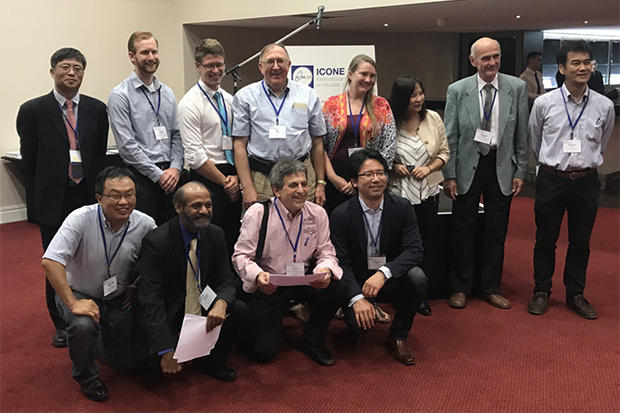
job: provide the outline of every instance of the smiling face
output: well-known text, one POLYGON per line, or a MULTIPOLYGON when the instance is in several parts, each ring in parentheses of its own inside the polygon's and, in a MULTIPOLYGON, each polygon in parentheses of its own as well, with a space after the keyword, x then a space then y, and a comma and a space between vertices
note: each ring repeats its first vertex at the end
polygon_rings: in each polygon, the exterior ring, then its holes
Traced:
POLYGON ((409 100, 409 105, 408 107, 410 114, 416 114, 420 112, 424 103, 425 99, 425 95, 419 83, 416 83, 414 90, 409 100))
POLYGON ((287 209, 291 214, 295 215, 300 211, 307 199, 308 195, 308 184, 306 174, 302 171, 292 174, 286 175, 283 180, 283 188, 277 189, 274 185, 272 188, 274 193, 278 199, 287 209))
POLYGON ((185 186, 184 191, 185 205, 177 204, 173 205, 184 227, 189 231, 193 233, 206 229, 210 223, 213 213, 212 202, 209 191, 201 185, 193 185, 190 183, 185 186))
POLYGON ((134 181, 128 177, 108 179, 104 182, 104 186, 102 194, 96 194, 96 198, 106 218, 114 228, 120 227, 129 217, 135 208, 136 202, 136 193, 134 181))
POLYGON ((383 165, 377 159, 367 159, 362 164, 358 172, 357 178, 350 179, 353 187, 357 188, 359 195, 366 204, 376 201, 381 199, 387 186, 387 177, 383 165))
POLYGON ((469 55, 470 63, 477 68, 477 71, 481 79, 488 83, 493 81, 499 70, 501 62, 501 54, 500 47, 497 41, 489 38, 483 38, 478 40, 474 43, 475 55, 469 55))
POLYGON ((564 64, 559 63, 559 70, 566 78, 567 87, 575 86, 576 87, 584 87, 589 80, 592 72, 591 54, 584 52, 567 52, 566 61, 564 64))
POLYGON ((202 82, 210 88, 217 91, 224 75, 225 68, 224 61, 224 57, 220 55, 206 54, 202 59, 201 63, 195 62, 196 67, 200 75, 202 82))
POLYGON ((156 71, 160 63, 159 59, 157 41, 151 37, 134 42, 135 53, 130 51, 129 52, 129 57, 135 68, 136 73, 141 77, 139 78, 152 76, 156 71))
POLYGON ((291 64, 291 63, 286 52, 282 47, 276 45, 265 51, 258 65, 261 72, 268 87, 274 91, 279 92, 283 90, 287 83, 287 77, 291 64))
POLYGON ((377 75, 375 67, 371 64, 367 62, 361 62, 355 71, 348 71, 348 77, 350 84, 350 90, 361 92, 359 93, 364 94, 369 90, 373 88, 375 84, 377 75))
POLYGON ((73 58, 69 58, 58 62, 55 67, 50 69, 50 73, 54 81, 56 91, 67 98, 73 97, 78 92, 82 82, 84 74, 84 67, 79 61, 73 58))

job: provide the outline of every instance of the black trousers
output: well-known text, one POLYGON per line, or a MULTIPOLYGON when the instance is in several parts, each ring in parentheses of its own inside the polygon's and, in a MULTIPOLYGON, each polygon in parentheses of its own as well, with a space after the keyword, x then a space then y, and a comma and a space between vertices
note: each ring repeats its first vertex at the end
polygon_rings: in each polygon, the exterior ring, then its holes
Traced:
POLYGON ((430 273, 431 265, 431 257, 436 256, 440 247, 437 242, 439 238, 437 231, 437 216, 439 205, 439 195, 427 199, 416 205, 413 205, 421 238, 422 238, 424 254, 420 266, 428 278, 432 278, 432 274, 430 273))
MULTIPOLYGON (((137 187, 136 209, 152 217, 158 226, 166 222, 177 215, 172 203, 172 194, 165 194, 164 190, 158 184, 141 174, 135 168, 129 167, 136 179, 137 187)), ((177 188, 183 184, 180 178, 177 188)))
POLYGON ((537 176, 535 200, 536 240, 534 251, 534 268, 535 292, 541 291, 550 292, 552 285, 551 280, 554 272, 556 243, 559 236, 561 223, 566 210, 568 218, 568 234, 569 244, 565 260, 564 273, 564 282, 567 296, 584 293, 586 279, 586 270, 588 265, 590 250, 590 239, 597 212, 600 186, 597 173, 593 173, 582 178, 574 180, 555 176, 541 167, 537 176))
MULTIPOLYGON (((326 189, 326 201, 324 207, 329 216, 331 216, 332 211, 338 206, 352 197, 342 193, 327 179, 326 189)), ((344 161, 332 161, 332 165, 335 173, 339 176, 344 178, 347 181, 349 181, 349 171, 348 162, 344 161)))
POLYGON ((512 195, 506 196, 502 193, 497 179, 496 168, 496 151, 492 150, 487 156, 480 156, 473 181, 468 192, 464 194, 459 194, 453 204, 453 225, 452 248, 453 260, 450 273, 450 281, 452 292, 459 292, 467 294, 472 293, 474 274, 475 240, 476 224, 478 217, 478 205, 482 194, 484 202, 484 217, 485 223, 482 248, 481 291, 486 294, 498 294, 500 290, 504 256, 504 246, 507 233, 512 195))

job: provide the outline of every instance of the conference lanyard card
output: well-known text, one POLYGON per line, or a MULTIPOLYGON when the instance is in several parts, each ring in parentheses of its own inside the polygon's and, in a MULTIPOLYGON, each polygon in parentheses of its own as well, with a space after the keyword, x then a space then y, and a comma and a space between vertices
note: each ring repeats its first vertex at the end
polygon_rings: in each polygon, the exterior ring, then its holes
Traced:
POLYGON ((199 297, 199 302, 206 311, 208 311, 217 296, 217 295, 207 284, 199 297))
POLYGON ((303 263, 291 262, 287 262, 286 265, 286 275, 289 276, 304 276, 305 274, 305 268, 303 263))
POLYGON ((222 150, 233 150, 233 142, 231 137, 229 136, 223 135, 222 138, 222 150))
POLYGON ((70 150, 69 152, 70 158, 70 163, 74 164, 77 163, 82 163, 82 161, 81 152, 78 150, 70 150))
POLYGON ((570 139, 572 140, 564 140, 563 143, 563 152, 566 153, 581 153, 581 141, 579 140, 574 140, 570 139))
POLYGON ((490 145, 493 135, 494 134, 490 131, 486 131, 481 129, 477 129, 474 139, 475 142, 478 142, 484 144, 490 145))
POLYGON ((368 269, 371 270, 378 270, 382 265, 383 267, 386 263, 386 256, 384 255, 380 255, 378 256, 374 256, 368 257, 368 269))
POLYGON ((117 281, 117 277, 116 275, 111 277, 104 281, 103 286, 103 293, 104 297, 105 297, 114 292, 118 289, 117 281))
POLYGON ((168 136, 167 131, 165 126, 154 126, 153 129, 157 140, 167 140, 168 138, 168 136))
POLYGON ((363 149, 365 149, 362 147, 352 147, 348 148, 348 156, 351 157, 354 153, 363 149))
POLYGON ((269 128, 269 139, 286 139, 286 126, 282 125, 274 125, 269 128))

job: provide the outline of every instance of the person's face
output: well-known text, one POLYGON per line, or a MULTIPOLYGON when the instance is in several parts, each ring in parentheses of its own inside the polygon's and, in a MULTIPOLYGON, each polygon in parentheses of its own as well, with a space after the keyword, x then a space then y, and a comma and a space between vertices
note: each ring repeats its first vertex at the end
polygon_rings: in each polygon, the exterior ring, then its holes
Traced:
POLYGON ((364 93, 373 88, 375 84, 377 75, 375 67, 371 64, 367 62, 362 62, 357 68, 354 72, 348 71, 348 78, 350 82, 350 86, 351 90, 357 90, 364 93))
POLYGON ((96 194, 96 198, 107 220, 113 224, 118 224, 127 220, 135 208, 136 200, 136 192, 134 182, 128 177, 108 179, 104 182, 103 194, 96 194))
POLYGON ((284 49, 278 46, 274 46, 266 52, 264 54, 261 61, 259 63, 259 69, 261 72, 267 85, 272 89, 278 91, 282 90, 286 84, 287 78, 291 63, 284 49))
POLYGON ((278 199, 292 214, 296 214, 303 206, 307 199, 308 195, 308 184, 306 174, 302 171, 288 175, 284 177, 283 187, 279 189, 272 187, 274 193, 278 199))
POLYGON ((191 232, 201 231, 207 228, 211 221, 213 211, 211 198, 207 189, 197 186, 190 186, 185 189, 185 196, 186 204, 183 206, 175 204, 175 209, 184 227, 191 232))
POLYGON ((425 100, 425 95, 419 84, 416 84, 413 92, 409 100, 409 106, 408 108, 410 113, 413 114, 419 113, 425 100))
POLYGON ((591 67, 592 65, 590 55, 585 52, 568 52, 567 55, 565 64, 559 64, 559 72, 565 76, 567 85, 581 86, 585 85, 589 80, 592 72, 591 67))
POLYGON ((131 61, 139 72, 150 75, 155 73, 160 63, 159 59, 157 41, 153 38, 149 38, 140 40, 134 43, 136 53, 129 52, 129 56, 131 61))
POLYGON ((532 69, 536 71, 542 72, 542 64, 543 66, 542 56, 538 55, 539 56, 534 57, 531 62, 532 62, 532 69))
POLYGON ((596 60, 592 60, 591 62, 592 66, 591 72, 594 73, 597 69, 597 64, 596 60))
POLYGON ((54 81, 56 90, 60 92, 65 92, 71 96, 78 92, 82 82, 84 74, 84 67, 79 61, 73 58, 69 58, 58 62, 55 67, 50 69, 50 73, 54 81))
POLYGON ((491 39, 482 39, 477 42, 475 47, 476 57, 470 56, 470 61, 473 66, 477 68, 477 72, 482 79, 488 83, 494 79, 499 70, 501 62, 501 55, 499 45, 491 39))
POLYGON ((220 84, 224 74, 225 69, 224 58, 222 55, 207 54, 202 59, 201 63, 195 62, 197 70, 200 74, 201 79, 205 85, 214 90, 218 90, 220 84))
POLYGON ((373 200, 381 199, 387 186, 387 177, 383 165, 378 161, 374 159, 368 159, 363 162, 359 170, 357 178, 351 180, 352 185, 357 189, 359 194, 362 199, 373 200))

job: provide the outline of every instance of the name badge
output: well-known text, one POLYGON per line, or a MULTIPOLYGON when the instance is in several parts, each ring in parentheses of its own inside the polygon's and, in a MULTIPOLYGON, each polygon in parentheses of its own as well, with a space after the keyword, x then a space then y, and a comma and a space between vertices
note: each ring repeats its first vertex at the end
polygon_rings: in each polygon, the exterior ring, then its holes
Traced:
POLYGON ((286 265, 286 275, 289 276, 304 276, 305 274, 305 268, 303 263, 291 262, 287 262, 286 265))
POLYGON ((563 143, 563 152, 566 153, 581 153, 581 141, 579 140, 564 140, 563 143))
POLYGON ((274 125, 269 128, 269 139, 285 139, 286 137, 286 126, 280 125, 274 125))
POLYGON ((223 135, 222 138, 222 150, 233 150, 233 141, 231 137, 229 136, 223 135))
POLYGON ((70 159, 70 163, 82 163, 82 161, 81 152, 78 150, 71 150, 69 151, 70 159))
POLYGON ((206 311, 208 311, 217 296, 217 295, 207 284, 199 297, 199 302, 206 311))
POLYGON ((168 136, 167 131, 165 126, 155 126, 153 129, 157 140, 167 140, 168 138, 168 136))
POLYGON ((105 297, 114 292, 118 289, 117 280, 117 276, 113 276, 104 281, 103 286, 103 293, 104 297, 105 297))
POLYGON ((380 255, 382 256, 376 256, 368 257, 368 269, 371 270, 377 270, 382 266, 386 264, 386 259, 385 255, 380 255))
POLYGON ((493 135, 494 134, 490 131, 486 131, 481 129, 477 129, 474 139, 475 142, 478 142, 484 144, 490 145, 493 135))
POLYGON ((363 149, 363 147, 352 147, 348 148, 348 155, 349 157, 353 155, 354 153, 363 149))

